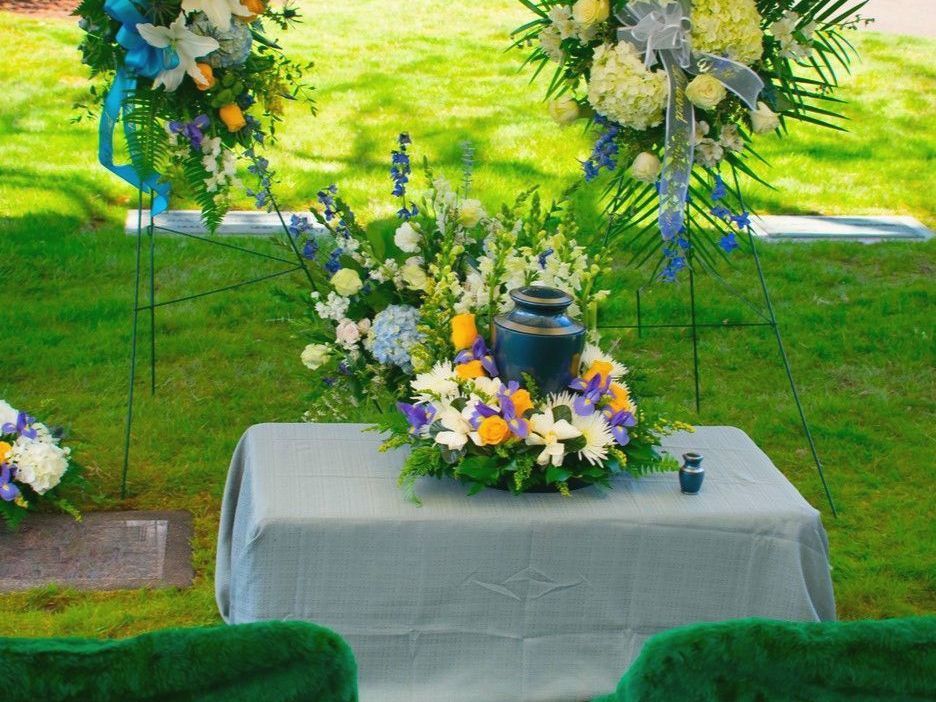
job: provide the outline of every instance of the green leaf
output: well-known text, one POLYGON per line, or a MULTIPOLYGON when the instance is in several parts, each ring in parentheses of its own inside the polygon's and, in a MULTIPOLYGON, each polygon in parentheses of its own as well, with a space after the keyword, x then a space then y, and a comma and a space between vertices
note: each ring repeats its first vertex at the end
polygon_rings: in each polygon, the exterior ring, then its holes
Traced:
POLYGON ((555 421, 559 421, 564 420, 571 423, 573 417, 571 409, 568 406, 560 405, 552 408, 553 417, 555 421))
POLYGON ((552 484, 560 483, 568 480, 571 475, 571 471, 561 467, 554 466, 550 466, 546 472, 545 478, 547 483, 552 484))
POLYGON ((456 470, 457 474, 470 478, 481 483, 490 484, 496 480, 498 473, 498 461, 495 457, 489 456, 472 456, 463 460, 458 466, 456 470))

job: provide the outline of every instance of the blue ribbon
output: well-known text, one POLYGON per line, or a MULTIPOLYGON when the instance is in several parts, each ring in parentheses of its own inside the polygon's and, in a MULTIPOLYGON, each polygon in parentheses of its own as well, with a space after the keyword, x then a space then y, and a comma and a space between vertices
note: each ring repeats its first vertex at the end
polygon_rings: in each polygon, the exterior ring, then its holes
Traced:
MULTIPOLYGON (((147 44, 136 29, 136 25, 149 22, 129 0, 106 0, 104 8, 107 14, 123 24, 116 34, 116 40, 126 51, 125 65, 118 70, 103 105, 99 130, 99 160, 102 165, 116 175, 140 190, 153 194, 152 216, 156 216, 168 208, 169 185, 159 181, 159 174, 151 174, 144 179, 131 164, 120 165, 114 164, 114 132, 118 122, 126 111, 125 98, 136 88, 137 76, 152 78, 164 70, 178 66, 179 59, 174 51, 161 49, 147 44)), ((132 127, 124 118, 124 129, 126 134, 132 127)))

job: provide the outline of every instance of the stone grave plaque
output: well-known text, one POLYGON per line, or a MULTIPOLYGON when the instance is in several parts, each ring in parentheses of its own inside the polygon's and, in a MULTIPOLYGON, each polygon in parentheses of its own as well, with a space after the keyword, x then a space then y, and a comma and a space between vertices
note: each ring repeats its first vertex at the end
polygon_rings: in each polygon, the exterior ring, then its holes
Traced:
POLYGON ((751 218, 754 234, 768 241, 795 241, 804 242, 822 240, 852 241, 862 243, 874 243, 886 241, 926 241, 932 237, 933 233, 914 217, 882 216, 805 216, 764 215, 751 218))
POLYGON ((192 521, 189 512, 93 512, 85 514, 80 523, 67 515, 29 515, 16 533, 4 528, 0 535, 0 591, 18 591, 51 584, 90 590, 105 590, 150 587, 190 586, 194 575, 191 562, 192 521))

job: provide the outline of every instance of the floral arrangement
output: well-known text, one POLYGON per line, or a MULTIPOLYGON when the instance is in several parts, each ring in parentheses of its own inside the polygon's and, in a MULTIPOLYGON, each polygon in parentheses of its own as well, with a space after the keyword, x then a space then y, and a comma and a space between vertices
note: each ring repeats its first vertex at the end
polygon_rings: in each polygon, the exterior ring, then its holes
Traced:
POLYGON ((739 247, 736 232, 749 228, 749 216, 739 186, 740 174, 763 182, 755 170, 759 160, 752 135, 786 132, 791 119, 836 129, 836 65, 848 68, 852 49, 843 31, 857 25, 863 0, 618 0, 520 0, 536 17, 513 32, 516 47, 529 52, 526 62, 538 75, 551 64, 556 64, 547 91, 550 114, 563 126, 585 118, 598 135, 591 155, 583 161, 584 180, 594 180, 603 169, 611 173, 606 208, 615 224, 615 235, 634 230, 635 259, 640 266, 661 252, 654 274, 673 281, 694 254, 707 266, 739 247))
POLYGON ((473 155, 466 147, 461 183, 455 187, 424 160, 422 168, 427 187, 416 196, 410 192, 413 173, 410 136, 401 133, 390 160, 396 223, 364 227, 333 185, 319 192, 311 217, 294 216, 289 226, 309 264, 315 286, 299 327, 307 342, 300 359, 320 380, 310 398, 317 402, 305 418, 334 420, 358 415, 357 397, 372 401, 381 417, 381 427, 393 433, 388 446, 415 445, 400 480, 409 488, 419 475, 452 475, 482 486, 504 483, 506 469, 515 474, 509 486, 518 491, 550 486, 564 491, 572 480, 601 484, 626 465, 635 472, 672 467, 656 450, 658 437, 676 425, 637 410, 620 378, 624 368, 590 347, 589 363, 580 385, 559 397, 539 397, 536 387, 501 383, 480 329, 489 328, 494 318, 510 304, 509 291, 520 286, 541 285, 564 289, 573 299, 571 314, 586 318, 595 342, 598 305, 609 293, 598 286, 609 256, 605 236, 585 237, 576 224, 565 197, 545 207, 535 188, 522 192, 512 203, 491 214, 471 194, 473 155), (589 415, 573 412, 583 397, 596 409, 589 415), (547 426, 549 420, 561 434, 562 454, 547 426), (402 412, 383 413, 394 402, 402 412))
POLYGON ((430 371, 418 374, 410 383, 413 402, 396 403, 407 422, 406 429, 391 422, 383 426, 392 433, 384 448, 412 446, 400 477, 401 484, 412 496, 415 481, 422 476, 452 477, 469 484, 472 493, 489 486, 517 492, 553 490, 569 496, 571 487, 594 484, 610 487, 610 479, 626 470, 633 475, 679 469, 675 459, 659 450, 660 439, 675 430, 692 428, 639 410, 624 379, 628 369, 590 343, 582 354, 581 371, 565 392, 542 395, 530 376, 523 383, 502 380, 484 337, 478 333, 474 314, 464 313, 452 317, 452 344, 457 353, 452 360, 439 361, 430 371))
MULTIPOLYGON (((151 193, 154 215, 167 208, 169 185, 159 174, 175 168, 201 208, 205 226, 214 231, 228 209, 232 190, 241 186, 237 173, 238 160, 250 161, 249 170, 265 185, 266 161, 257 155, 257 148, 275 138, 276 125, 281 118, 284 99, 300 99, 311 104, 310 89, 303 79, 308 66, 292 62, 266 33, 270 25, 285 29, 298 20, 297 10, 288 3, 277 10, 265 0, 82 0, 76 11, 85 34, 79 50, 93 77, 89 103, 82 105, 92 112, 101 109, 99 156, 102 164, 143 192, 151 193), (130 164, 114 165, 114 129, 122 118, 130 164)), ((266 190, 254 194, 264 204, 266 190)))
POLYGON ((5 401, 0 400, 0 514, 10 528, 15 528, 30 510, 43 503, 49 504, 80 519, 80 514, 72 504, 59 494, 59 489, 70 484, 75 485, 83 482, 80 469, 71 460, 70 449, 61 445, 61 435, 27 414, 15 409, 5 401))

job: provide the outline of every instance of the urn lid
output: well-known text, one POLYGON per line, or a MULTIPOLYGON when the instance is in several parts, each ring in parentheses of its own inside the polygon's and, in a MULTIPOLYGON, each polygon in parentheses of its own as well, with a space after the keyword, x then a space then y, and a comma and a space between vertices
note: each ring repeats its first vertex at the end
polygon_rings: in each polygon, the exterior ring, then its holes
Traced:
POLYGON ((584 333, 584 327, 578 322, 568 317, 566 311, 574 300, 568 293, 554 288, 542 286, 526 286, 509 291, 510 296, 517 305, 513 310, 495 318, 495 326, 526 334, 554 336, 573 336, 584 333))

